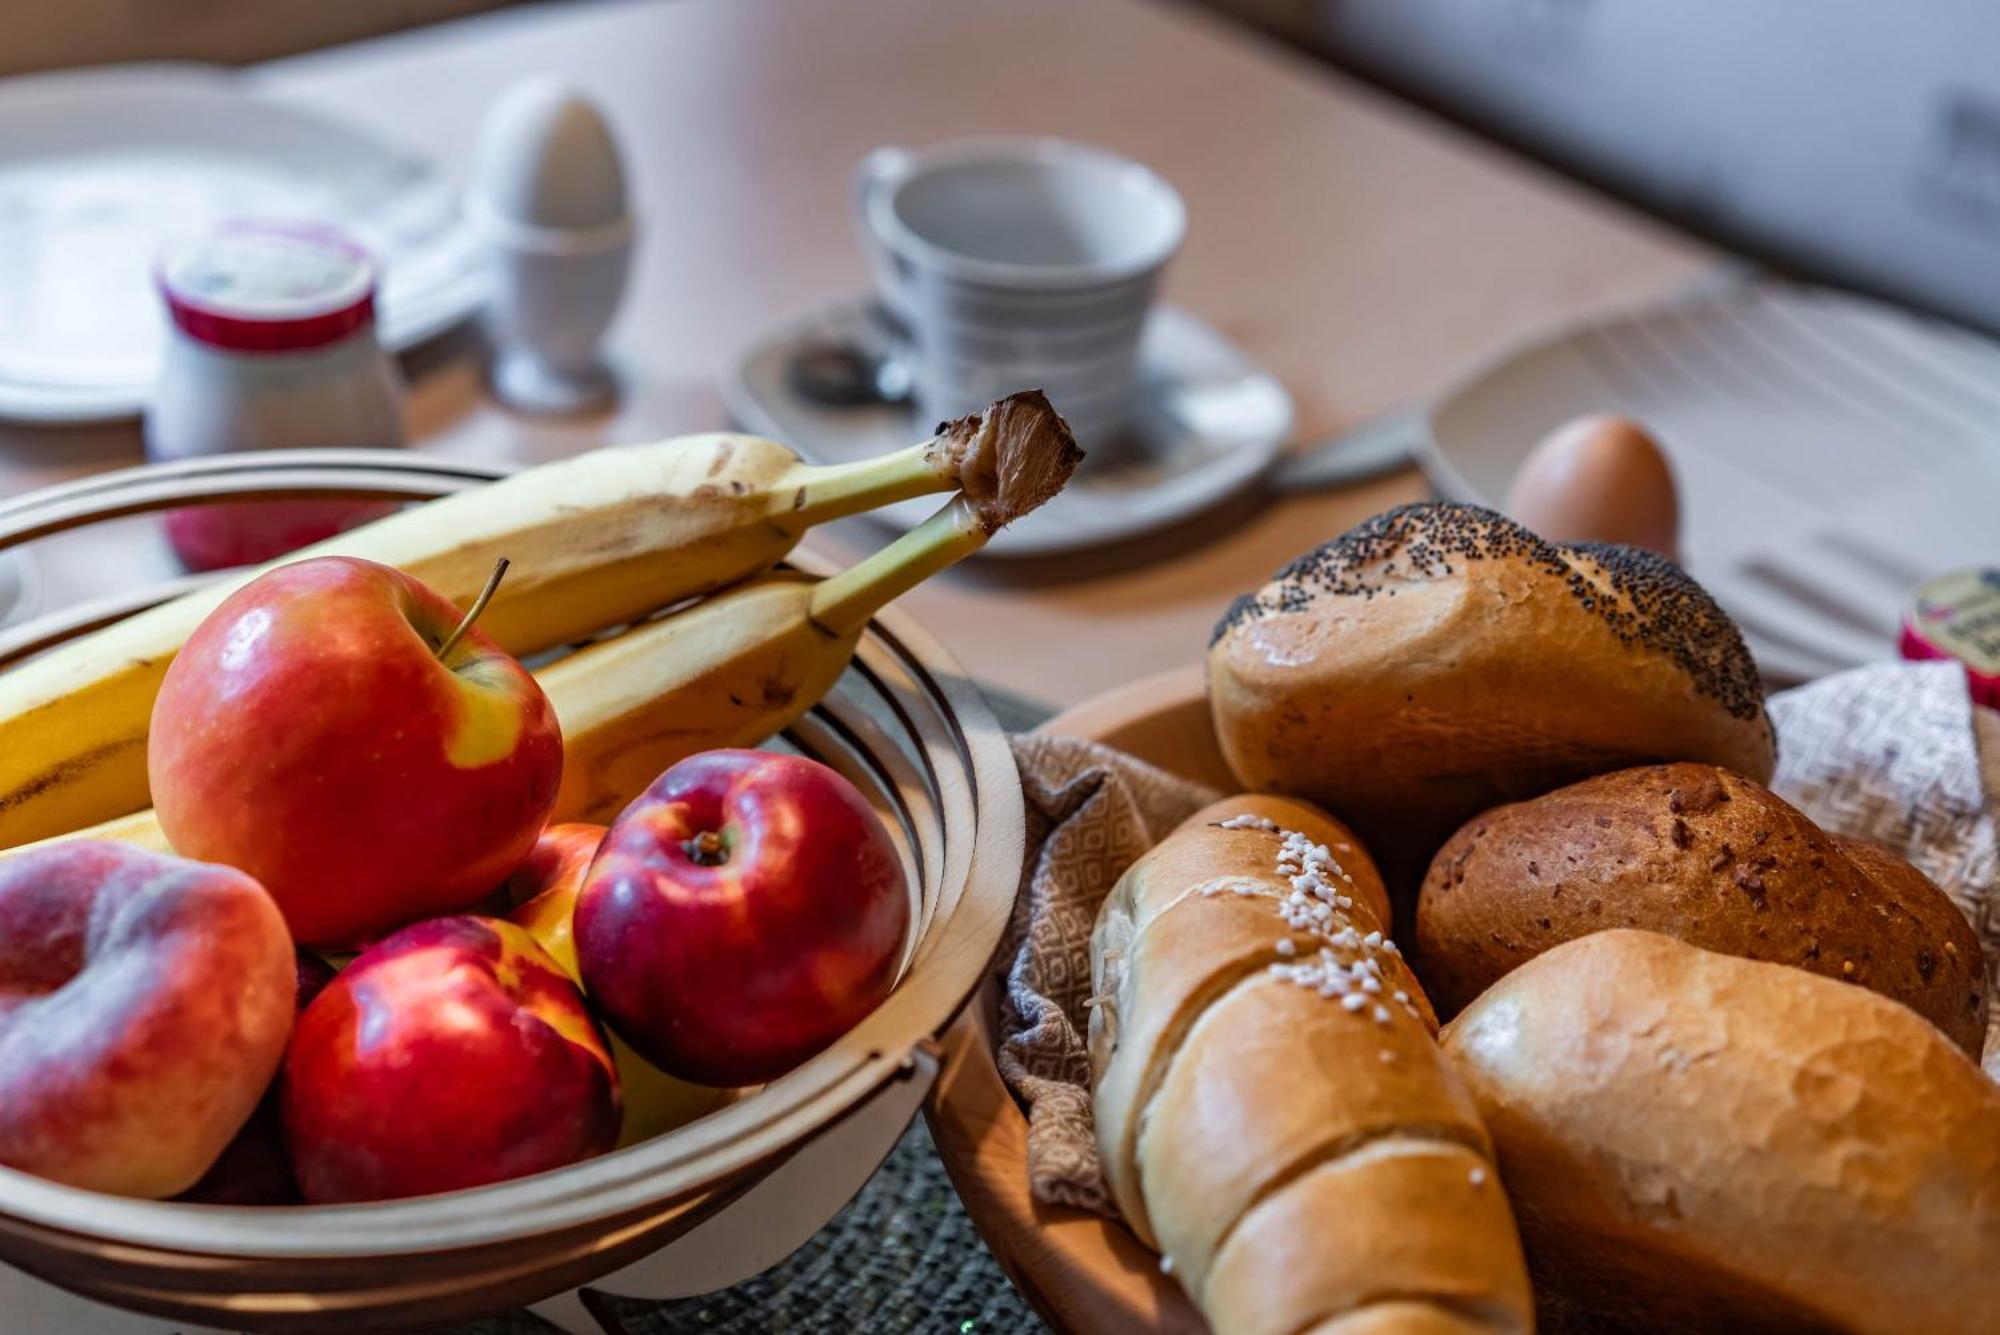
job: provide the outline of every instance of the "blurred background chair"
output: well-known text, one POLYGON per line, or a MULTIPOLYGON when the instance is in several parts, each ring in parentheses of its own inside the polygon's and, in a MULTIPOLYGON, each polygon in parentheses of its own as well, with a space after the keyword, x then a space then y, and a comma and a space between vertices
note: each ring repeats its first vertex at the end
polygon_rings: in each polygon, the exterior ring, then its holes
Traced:
POLYGON ((1745 0, 1720 7, 1577 0, 1210 0, 1352 70, 1610 189, 1649 211, 1794 274, 1890 298, 1990 330, 2000 330, 2000 63, 2000 8, 1966 2, 1886 7, 1863 0, 1745 0))

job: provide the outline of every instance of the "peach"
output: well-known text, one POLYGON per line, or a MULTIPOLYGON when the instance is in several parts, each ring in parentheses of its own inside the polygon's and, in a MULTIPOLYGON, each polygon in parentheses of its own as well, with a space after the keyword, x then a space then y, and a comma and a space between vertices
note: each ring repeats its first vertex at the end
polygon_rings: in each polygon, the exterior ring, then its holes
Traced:
MULTIPOLYGON (((278 1081, 274 1076, 252 1114, 202 1178, 176 1199, 200 1203, 253 1205, 298 1204, 303 1199, 294 1181, 285 1144, 278 1081)), ((334 968, 318 956, 303 949, 297 953, 294 1014, 300 1013, 337 975, 334 968)))
POLYGON ((276 904, 254 880, 237 871, 106 842, 72 840, 0 860, 0 1163, 77 1187, 158 1199, 182 1192, 200 1179, 252 1112, 281 1060, 293 1019, 294 948, 276 904))

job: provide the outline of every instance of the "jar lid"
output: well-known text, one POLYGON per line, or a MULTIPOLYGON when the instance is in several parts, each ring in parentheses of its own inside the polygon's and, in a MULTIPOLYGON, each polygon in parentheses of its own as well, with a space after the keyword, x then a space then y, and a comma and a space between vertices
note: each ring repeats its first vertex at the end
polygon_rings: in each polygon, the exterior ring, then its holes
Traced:
POLYGON ((1900 655, 1910 660, 1955 659, 1965 666, 1972 697, 1980 703, 2000 707, 2000 568, 1987 567, 1958 571, 1926 582, 1916 590, 1904 615, 1899 642, 1900 655))
POLYGON ((224 225, 194 241, 169 251, 160 262, 156 277, 174 324, 192 339, 218 348, 250 352, 275 352, 311 349, 339 341, 372 322, 376 272, 367 252, 330 229, 288 224, 237 222, 224 225))

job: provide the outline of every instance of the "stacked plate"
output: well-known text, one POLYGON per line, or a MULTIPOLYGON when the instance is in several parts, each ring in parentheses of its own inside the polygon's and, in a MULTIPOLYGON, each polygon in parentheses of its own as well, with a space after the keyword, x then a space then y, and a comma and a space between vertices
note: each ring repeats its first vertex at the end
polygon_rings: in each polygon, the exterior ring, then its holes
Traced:
POLYGON ((145 405, 166 329, 152 281, 152 262, 165 243, 226 217, 311 220, 341 228, 366 246, 381 264, 380 333, 385 345, 398 350, 439 332, 476 309, 484 289, 477 248, 461 218, 457 192, 431 164, 299 109, 254 98, 242 77, 202 65, 118 67, 6 80, 0 91, 0 418, 23 422, 87 421, 134 415, 145 405))

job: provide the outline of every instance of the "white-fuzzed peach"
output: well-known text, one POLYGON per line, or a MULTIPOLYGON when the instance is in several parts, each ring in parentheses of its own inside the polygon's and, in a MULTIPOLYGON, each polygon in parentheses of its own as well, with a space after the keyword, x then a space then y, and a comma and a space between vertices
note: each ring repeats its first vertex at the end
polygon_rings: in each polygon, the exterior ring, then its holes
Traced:
POLYGON ((284 1053, 293 1018, 295 981, 293 944, 275 903, 253 879, 235 870, 98 841, 73 841, 0 861, 0 1164, 80 1187, 131 1196, 166 1197, 185 1190, 201 1177, 253 1110, 284 1053))

